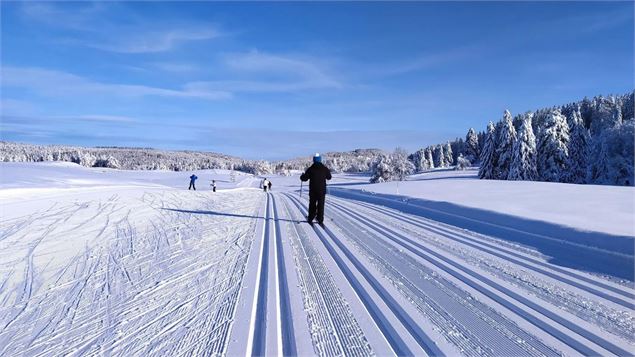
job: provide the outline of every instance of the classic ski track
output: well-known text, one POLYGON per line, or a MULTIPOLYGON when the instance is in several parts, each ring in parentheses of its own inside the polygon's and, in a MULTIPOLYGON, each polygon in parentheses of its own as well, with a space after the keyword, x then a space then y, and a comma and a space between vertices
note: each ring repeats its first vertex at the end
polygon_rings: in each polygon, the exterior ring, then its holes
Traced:
MULTIPOLYGON (((609 325, 602 325, 610 332, 632 342, 635 338, 632 334, 635 330, 631 309, 627 309, 610 299, 605 300, 605 294, 593 295, 594 290, 581 289, 579 284, 568 284, 569 279, 558 279, 557 274, 545 274, 545 268, 534 269, 533 265, 524 263, 515 258, 517 254, 500 249, 501 253, 492 250, 490 245, 486 243, 484 248, 472 240, 466 242, 459 237, 468 236, 464 231, 459 231, 452 235, 448 233, 439 234, 440 239, 430 236, 429 232, 438 233, 437 229, 429 222, 425 225, 418 225, 414 217, 409 220, 405 217, 382 209, 338 199, 338 203, 358 209, 360 205, 368 209, 359 211, 369 214, 382 223, 400 229, 409 231, 415 237, 424 238, 426 243, 436 245, 461 259, 465 260, 476 266, 484 264, 475 252, 466 252, 465 248, 457 247, 457 243, 469 247, 466 249, 476 249, 513 264, 503 267, 495 265, 484 267, 487 271, 517 285, 530 292, 538 295, 544 300, 550 301, 591 323, 595 323, 598 318, 603 320, 609 325), (542 282, 535 277, 536 273, 547 277, 547 280, 554 280, 562 284, 557 285, 547 282, 542 282), (519 270, 518 266, 534 271, 531 279, 525 277, 530 273, 524 270, 519 271, 514 275, 508 269, 514 269, 519 270), (392 219, 385 219, 389 217, 394 218, 401 222, 417 227, 413 230, 398 224, 392 219), (580 296, 576 289, 583 290, 584 294, 580 296), (450 242, 454 242, 454 246, 447 246, 450 242), (506 254, 514 255, 511 259, 506 254), (577 306, 578 310, 573 309, 577 306)), ((545 263, 540 266, 549 266, 545 263)))
MULTIPOLYGON (((380 311, 374 302, 368 299, 359 282, 354 276, 350 270, 343 262, 343 257, 335 250, 333 246, 326 237, 328 236, 333 243, 341 250, 346 258, 364 278, 381 298, 390 310, 409 333, 423 351, 428 355, 443 356, 444 354, 430 338, 423 332, 421 328, 403 309, 378 281, 359 260, 352 255, 352 254, 328 228, 322 231, 315 226, 313 228, 323 244, 325 246, 358 294, 376 323, 393 349, 394 353, 398 355, 413 355, 413 353, 403 340, 396 332, 394 328, 388 321, 384 312, 380 311)), ((307 213, 300 203, 299 199, 290 195, 287 195, 300 211, 307 213)))
MULTIPOLYGON (((310 326, 316 326, 311 328, 314 349, 317 355, 324 356, 370 356, 374 354, 350 308, 335 283, 331 274, 321 257, 303 231, 295 223, 288 223, 296 233, 292 245, 296 251, 294 256, 304 296, 304 304, 310 326), (314 304, 320 305, 317 308, 314 304)), ((293 210, 289 205, 289 200, 285 197, 284 204, 288 214, 293 219, 302 222, 302 218, 295 214, 298 210, 293 210)))
MULTIPOLYGON (((593 276, 587 276, 582 273, 562 268, 527 255, 513 251, 507 247, 495 246, 486 241, 488 237, 472 232, 467 233, 464 229, 457 228, 443 223, 404 213, 381 206, 375 205, 357 200, 354 204, 379 212, 423 229, 435 232, 442 236, 481 250, 544 274, 558 280, 614 302, 627 308, 633 308, 635 296, 635 290, 609 281, 603 281, 593 276), (609 295, 613 293, 620 296, 609 295)), ((353 201, 335 198, 344 202, 353 203, 353 201)))
MULTIPOLYGON (((528 354, 541 355, 557 355, 557 353, 540 342, 533 336, 520 329, 515 324, 485 305, 479 303, 476 299, 422 265, 409 256, 405 255, 380 237, 373 233, 365 230, 363 226, 357 224, 357 233, 352 232, 341 224, 338 224, 356 244, 358 249, 369 255, 370 261, 383 267, 385 272, 393 277, 389 279, 415 305, 422 315, 428 317, 439 330, 446 331, 445 337, 468 355, 472 354, 476 356, 487 355, 518 355, 523 351, 528 354), (469 328, 454 318, 463 311, 484 322, 492 331, 490 341, 495 341, 498 345, 503 337, 509 340, 508 344, 514 345, 522 350, 503 349, 499 345, 497 352, 491 350, 490 346, 484 344, 471 331, 476 329, 475 333, 484 333, 477 327, 478 321, 467 322, 469 328), (359 241, 360 232, 366 237, 374 236, 378 243, 386 245, 379 250, 386 256, 392 254, 394 259, 385 259, 377 253, 366 247, 370 244, 367 239, 359 241), (406 261, 409 265, 401 264, 399 270, 390 263, 396 261, 406 261), (449 301, 456 301, 460 305, 452 308, 447 305, 449 301), (410 269, 410 278, 404 275, 410 269), (440 293, 433 293, 436 289, 440 293), (446 305, 445 309, 440 305, 446 305), (427 276, 422 279, 421 275, 427 276)), ((342 214, 336 213, 338 218, 343 218, 342 214)))
MULTIPOLYGON (((508 226, 477 219, 458 214, 419 205, 413 202, 412 206, 423 210, 432 212, 447 216, 453 217, 480 224, 511 232, 516 232, 531 236, 544 240, 549 241, 563 245, 573 247, 582 250, 604 253, 621 258, 631 258, 632 256, 603 248, 586 245, 582 243, 578 243, 549 236, 543 234, 530 232, 508 226)), ((387 198, 382 198, 382 200, 403 204, 403 201, 387 198)))
POLYGON ((278 214, 275 195, 270 193, 272 202, 272 207, 275 232, 275 254, 277 277, 277 283, 278 302, 277 317, 279 329, 279 351, 285 356, 293 356, 297 355, 297 350, 295 342, 295 337, 290 299, 290 295, 287 276, 287 268, 285 262, 284 246, 282 240, 282 230, 280 226, 279 214, 278 214), (280 316, 285 316, 284 321, 280 316))
POLYGON ((348 216, 365 223, 367 226, 424 259, 430 262, 505 306, 509 308, 518 308, 522 305, 530 310, 524 308, 520 311, 516 310, 519 315, 576 350, 580 353, 586 355, 604 355, 608 352, 618 355, 631 355, 628 350, 577 325, 520 295, 475 271, 459 264, 440 253, 426 247, 389 228, 382 227, 348 210, 348 216), (591 343, 593 348, 571 337, 571 333, 566 333, 567 330, 591 343), (562 327, 558 328, 544 322, 545 317, 562 327), (502 294, 495 293, 494 290, 502 294), (562 331, 563 326, 566 330, 562 331))
POLYGON ((263 232, 263 243, 259 252, 258 269, 256 273, 257 284, 255 297, 252 306, 248 338, 247 353, 253 356, 272 355, 272 354, 289 356, 293 356, 297 354, 292 312, 290 306, 290 296, 287 277, 287 269, 284 259, 284 248, 282 242, 282 232, 280 225, 275 197, 272 193, 266 193, 266 203, 263 232), (271 287, 273 277, 274 288, 271 287))
POLYGON ((263 238, 263 242, 259 256, 259 260, 256 280, 257 282, 256 294, 252 309, 251 322, 248 337, 248 341, 247 353, 253 356, 263 356, 266 352, 267 305, 267 290, 269 262, 269 257, 270 225, 269 218, 270 214, 269 195, 266 195, 266 205, 264 221, 263 238))

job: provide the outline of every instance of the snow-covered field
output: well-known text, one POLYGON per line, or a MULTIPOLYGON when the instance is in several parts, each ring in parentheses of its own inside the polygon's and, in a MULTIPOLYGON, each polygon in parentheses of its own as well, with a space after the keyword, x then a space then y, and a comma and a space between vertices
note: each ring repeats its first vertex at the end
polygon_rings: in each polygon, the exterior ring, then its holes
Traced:
POLYGON ((446 202, 468 207, 557 224, 579 229, 617 235, 635 236, 635 191, 633 187, 617 186, 567 184, 533 181, 508 181, 476 180, 478 169, 459 171, 449 170, 438 170, 412 176, 405 183, 396 181, 380 184, 371 184, 361 178, 354 183, 344 184, 350 188, 359 189, 371 192, 392 195, 401 195, 418 198, 425 200, 446 202))
POLYGON ((272 177, 273 193, 265 194, 258 188, 259 178, 239 173, 233 181, 227 171, 199 171, 198 191, 187 191, 189 172, 129 171, 84 168, 71 164, 31 163, 1 163, 0 168, 0 356, 29 355, 316 355, 465 355, 469 356, 514 355, 632 355, 635 351, 633 264, 634 228, 634 188, 475 180, 472 172, 435 172, 413 177, 407 182, 366 185, 367 177, 341 174, 334 178, 328 198, 326 229, 301 222, 306 213, 306 192, 300 196, 298 177, 272 177), (209 181, 216 179, 219 192, 210 192, 209 181))

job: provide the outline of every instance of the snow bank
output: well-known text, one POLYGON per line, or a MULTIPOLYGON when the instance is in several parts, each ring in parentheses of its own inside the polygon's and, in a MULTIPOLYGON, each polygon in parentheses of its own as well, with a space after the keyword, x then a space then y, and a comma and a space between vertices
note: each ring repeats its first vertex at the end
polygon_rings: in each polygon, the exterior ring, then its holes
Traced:
POLYGON ((635 236, 635 187, 567 184, 540 182, 516 181, 479 180, 475 169, 463 171, 439 170, 411 176, 408 181, 376 184, 362 183, 357 176, 356 182, 335 184, 335 186, 384 194, 405 196, 434 201, 444 202, 562 225, 583 230, 626 236, 635 236))

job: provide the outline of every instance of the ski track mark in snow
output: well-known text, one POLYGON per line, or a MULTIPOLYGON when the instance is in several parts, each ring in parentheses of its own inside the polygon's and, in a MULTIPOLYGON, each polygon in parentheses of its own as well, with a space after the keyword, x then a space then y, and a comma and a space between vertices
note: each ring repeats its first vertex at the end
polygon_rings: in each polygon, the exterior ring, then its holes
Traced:
POLYGON ((442 223, 427 220, 421 217, 416 217, 403 214, 398 214, 384 207, 368 204, 360 201, 356 204, 397 219, 403 222, 408 223, 438 234, 446 238, 462 242, 464 244, 476 247, 493 255, 503 257, 501 253, 495 251, 500 250, 504 251, 507 259, 516 264, 528 267, 527 261, 534 265, 533 269, 554 278, 558 274, 563 275, 556 278, 566 283, 580 288, 619 304, 627 308, 633 308, 633 301, 635 294, 633 290, 592 277, 586 276, 581 273, 565 269, 529 256, 514 252, 522 249, 518 245, 510 248, 505 248, 506 242, 498 240, 487 242, 490 238, 460 229, 453 228, 442 223), (564 276, 565 275, 598 288, 592 288, 581 284, 564 276), (613 297, 602 290, 607 290, 623 297, 613 297), (540 270, 540 266, 548 268, 540 270), (520 260, 511 258, 520 258, 520 260))
POLYGON ((0 355, 26 354, 30 355, 95 354, 130 355, 199 355, 222 354, 225 349, 244 267, 248 252, 245 248, 253 238, 255 219, 217 215, 214 211, 228 211, 252 217, 259 201, 258 196, 243 192, 223 193, 224 202, 214 196, 187 193, 188 199, 170 192, 154 191, 144 193, 142 198, 112 196, 105 201, 87 201, 56 208, 37 220, 32 214, 11 222, 2 222, 2 254, 12 258, 0 261, 1 284, 3 288, 0 292, 0 355), (167 211, 163 208, 184 208, 201 211, 194 213, 167 211), (63 253, 80 241, 76 254, 63 253), (20 229, 4 229, 20 221, 20 229), (14 269, 25 269, 21 277, 14 269))
POLYGON ((269 196, 268 194, 266 199, 265 220, 265 227, 263 233, 263 243, 260 255, 257 277, 257 295, 252 314, 252 327, 250 327, 250 335, 249 339, 252 347, 250 353, 254 356, 262 356, 266 354, 267 305, 267 300, 269 260, 270 223, 269 219, 270 213, 269 196))
POLYGON ((292 315, 290 304, 290 296, 287 277, 287 269, 284 258, 284 249, 282 241, 282 230, 280 226, 280 222, 275 198, 273 194, 268 194, 271 196, 274 215, 273 217, 275 226, 276 238, 276 258, 278 277, 279 306, 278 313, 278 323, 280 327, 280 338, 281 344, 279 348, 285 356, 295 356, 297 353, 296 349, 292 315))
MULTIPOLYGON (((315 353, 321 356, 370 356, 374 354, 351 310, 336 285, 332 276, 322 258, 305 232, 292 222, 287 225, 295 234, 291 240, 291 244, 294 250, 294 257, 303 295, 304 306, 306 311, 315 353)), ((302 223, 304 219, 297 215, 298 210, 293 210, 289 205, 287 196, 283 203, 290 218, 302 223)))
MULTIPOLYGON (((346 258, 350 261, 385 302, 389 308, 412 335, 426 353, 433 355, 443 355, 443 354, 407 313, 406 314, 394 299, 368 271, 351 253, 348 249, 342 245, 338 238, 327 228, 324 231, 343 253, 346 258)), ((322 232, 316 227, 314 227, 316 233, 329 252, 336 261, 339 267, 345 274, 350 283, 354 288, 366 306, 371 315, 397 355, 413 355, 413 353, 386 318, 386 316, 369 297, 348 267, 343 263, 343 259, 336 251, 333 246, 322 232)), ((288 196, 296 205, 301 210, 306 213, 295 197, 288 196)))
POLYGON ((289 193, 265 193, 249 188, 260 181, 250 176, 240 183, 241 189, 217 193, 160 188, 115 188, 109 191, 79 190, 68 197, 61 195, 34 198, 43 209, 25 211, 21 216, 0 220, 0 356, 26 355, 203 356, 228 355, 228 349, 240 343, 249 355, 296 355, 307 350, 321 356, 370 356, 383 349, 401 355, 464 355, 469 357, 504 355, 553 356, 565 353, 588 355, 629 355, 635 345, 632 288, 545 261, 539 254, 516 244, 371 203, 328 196, 326 227, 303 225, 306 202, 289 193), (243 318, 247 327, 242 332, 235 328, 243 318))
MULTIPOLYGON (((306 234, 296 226, 296 220, 285 220, 287 230, 283 229, 280 209, 275 194, 268 193, 264 213, 262 248, 257 252, 258 258, 255 282, 257 286, 252 302, 247 349, 247 354, 255 356, 264 355, 296 355, 298 351, 296 345, 296 328, 310 328, 314 352, 321 356, 367 356, 373 354, 359 327, 319 257, 306 239, 306 234), (288 283, 288 275, 298 273, 305 307, 310 306, 306 311, 308 326, 293 326, 294 315, 301 312, 291 310, 291 296, 288 283), (291 255, 296 263, 300 261, 302 266, 295 270, 285 262, 285 254, 283 240, 286 236, 293 250, 291 255)), ((285 198, 283 203, 289 216, 293 217, 285 198)))
POLYGON ((416 238, 421 238, 421 242, 437 246, 464 260, 520 287, 537 296, 558 306, 591 323, 597 324, 608 331, 634 343, 635 322, 631 313, 633 304, 621 298, 617 299, 609 292, 620 292, 623 297, 632 296, 624 287, 609 285, 611 289, 606 292, 602 290, 608 284, 576 272, 569 271, 507 249, 501 246, 497 247, 491 244, 483 237, 447 227, 415 217, 406 216, 386 209, 363 203, 350 204, 344 200, 335 200, 340 203, 375 217, 377 222, 409 232, 416 238), (576 292, 577 288, 589 294, 582 295, 576 292), (618 305, 607 303, 605 299, 618 305), (587 285, 593 285, 598 288, 592 288, 587 285))
POLYGON ((468 268, 437 252, 422 245, 403 235, 369 220, 349 210, 349 216, 355 216, 357 220, 362 221, 367 225, 386 237, 417 255, 427 260, 498 302, 518 313, 532 323, 581 353, 588 355, 602 354, 596 348, 571 337, 571 332, 583 337, 594 344, 618 355, 629 355, 628 350, 593 332, 587 330, 566 318, 511 290, 475 271, 468 268), (544 322, 544 318, 548 318, 566 329, 562 330, 544 322), (521 313, 518 306, 525 306, 540 314, 530 313, 525 310, 521 313), (489 287, 493 288, 497 293, 490 291, 489 287))
MULTIPOLYGON (((417 308, 425 316, 429 318, 439 331, 445 331, 445 337, 467 355, 479 356, 486 355, 517 355, 521 354, 538 355, 558 355, 540 342, 491 309, 480 303, 474 298, 451 283, 394 247, 375 233, 367 230, 361 225, 346 227, 341 223, 339 226, 356 245, 389 279, 417 308)), ((334 215, 339 222, 344 220, 345 215, 339 214, 334 215)))

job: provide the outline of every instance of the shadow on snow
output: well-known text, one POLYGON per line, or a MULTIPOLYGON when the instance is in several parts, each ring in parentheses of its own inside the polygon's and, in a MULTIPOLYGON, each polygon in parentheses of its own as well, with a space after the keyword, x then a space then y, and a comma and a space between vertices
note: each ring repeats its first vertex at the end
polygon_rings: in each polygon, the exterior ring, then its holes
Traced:
MULTIPOLYGON (((199 210, 187 210, 181 209, 163 208, 163 210, 171 211, 175 212, 193 214, 199 214, 219 216, 240 218, 261 219, 265 219, 265 217, 259 216, 249 215, 237 214, 222 212, 211 211, 199 210)), ((296 223, 303 223, 303 221, 292 220, 280 218, 275 218, 276 221, 296 223)))
POLYGON ((633 281, 635 273, 634 265, 635 237, 611 235, 604 233, 578 230, 560 225, 474 208, 467 207, 445 202, 408 198, 402 196, 383 194, 373 194, 344 189, 333 188, 330 193, 335 196, 384 206, 408 213, 504 240, 521 244, 535 249, 548 257, 550 263, 571 268, 633 281))

